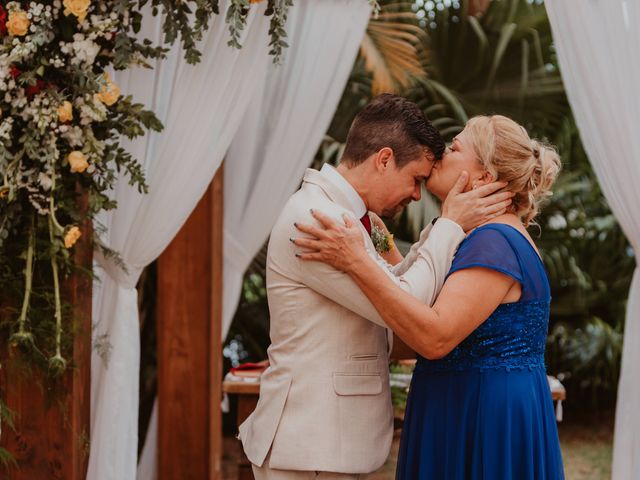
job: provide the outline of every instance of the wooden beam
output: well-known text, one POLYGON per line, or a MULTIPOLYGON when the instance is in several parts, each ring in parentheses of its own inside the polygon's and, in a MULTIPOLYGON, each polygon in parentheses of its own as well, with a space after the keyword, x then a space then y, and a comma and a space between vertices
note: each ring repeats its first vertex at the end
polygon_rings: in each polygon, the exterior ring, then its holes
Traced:
POLYGON ((212 229, 212 248, 211 323, 209 343, 211 349, 210 360, 211 379, 209 393, 212 412, 209 425, 210 443, 210 464, 209 480, 219 480, 221 476, 222 440, 222 415, 220 406, 222 399, 222 338, 223 274, 224 259, 223 254, 224 208, 224 162, 220 167, 212 183, 212 217, 211 221, 212 229))
MULTIPOLYGON (((0 393, 10 409, 16 413, 14 432, 5 424, 2 429, 1 445, 14 455, 19 467, 0 473, 1 479, 20 480, 46 479, 51 480, 85 480, 88 464, 90 408, 91 324, 92 292, 92 279, 85 273, 75 273, 62 282, 62 292, 64 301, 72 305, 76 331, 73 345, 72 366, 53 390, 52 384, 36 371, 25 371, 19 366, 21 353, 15 348, 6 349, 6 337, 3 342, 0 354, 0 372, 1 384, 0 393)), ((73 249, 74 261, 85 269, 92 269, 92 222, 86 222, 81 227, 83 235, 73 249)))
POLYGON ((221 337, 222 296, 221 289, 222 277, 223 175, 221 167, 210 187, 178 234, 158 260, 157 326, 158 330, 159 480, 218 480, 220 476, 221 438, 221 337))

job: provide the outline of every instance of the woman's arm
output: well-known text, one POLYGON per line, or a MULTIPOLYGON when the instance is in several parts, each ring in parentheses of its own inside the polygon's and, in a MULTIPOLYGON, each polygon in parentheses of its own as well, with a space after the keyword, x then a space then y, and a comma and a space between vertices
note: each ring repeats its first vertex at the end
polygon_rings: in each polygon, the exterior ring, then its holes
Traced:
POLYGON ((371 260, 363 258, 354 263, 347 272, 370 300, 387 325, 418 353, 429 359, 437 359, 445 356, 486 320, 502 301, 515 281, 504 274, 484 268, 472 268, 455 272, 447 280, 432 309, 399 288, 385 276, 371 260))
POLYGON ((312 251, 298 254, 301 259, 328 263, 334 267, 347 273, 367 296, 387 325, 418 353, 427 359, 436 359, 445 356, 490 316, 503 300, 515 282, 511 277, 489 269, 476 267, 459 271, 449 276, 432 309, 394 284, 366 253, 361 242, 360 234, 349 219, 345 216, 345 227, 317 211, 313 215, 323 224, 326 230, 322 230, 312 226, 298 225, 299 229, 314 236, 317 240, 298 238, 294 243, 312 251))

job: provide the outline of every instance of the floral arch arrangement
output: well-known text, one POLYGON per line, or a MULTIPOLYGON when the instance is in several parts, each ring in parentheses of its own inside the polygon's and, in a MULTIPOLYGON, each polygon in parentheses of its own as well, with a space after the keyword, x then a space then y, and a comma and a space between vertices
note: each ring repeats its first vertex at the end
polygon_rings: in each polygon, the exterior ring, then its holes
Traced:
MULTIPOLYGON (((117 180, 117 172, 124 170, 140 192, 147 192, 143 169, 138 162, 119 145, 119 138, 141 136, 147 130, 161 130, 162 126, 155 114, 122 93, 107 73, 107 69, 125 69, 164 56, 168 45, 180 40, 187 63, 196 64, 202 55, 196 48, 212 16, 219 13, 218 0, 150 1, 154 15, 162 15, 164 42, 160 46, 136 36, 143 20, 141 10, 150 0, 36 0, 28 2, 11 1, 0 5, 0 288, 1 324, 12 347, 18 347, 36 364, 53 374, 59 374, 68 367, 64 351, 73 329, 60 296, 60 281, 77 267, 71 258, 74 245, 83 235, 92 236, 81 229, 100 211, 117 207, 107 194, 117 180)), ((286 45, 284 26, 292 0, 269 0, 265 14, 271 17, 270 52, 276 63, 286 45)), ((231 46, 241 48, 239 38, 253 0, 231 0, 226 13, 231 46)))

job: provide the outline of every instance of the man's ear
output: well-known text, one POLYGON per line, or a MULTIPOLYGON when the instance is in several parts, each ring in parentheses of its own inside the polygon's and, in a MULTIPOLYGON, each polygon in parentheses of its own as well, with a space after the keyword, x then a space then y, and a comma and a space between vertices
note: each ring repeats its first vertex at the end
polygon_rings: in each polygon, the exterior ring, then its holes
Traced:
POLYGON ((395 166, 395 159, 393 150, 389 147, 384 147, 378 151, 376 155, 375 160, 376 169, 380 172, 384 171, 391 167, 395 166))

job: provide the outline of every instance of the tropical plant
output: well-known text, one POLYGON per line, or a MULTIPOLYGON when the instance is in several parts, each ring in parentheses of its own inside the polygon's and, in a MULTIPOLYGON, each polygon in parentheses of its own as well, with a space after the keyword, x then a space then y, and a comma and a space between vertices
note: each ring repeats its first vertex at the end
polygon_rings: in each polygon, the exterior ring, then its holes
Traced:
POLYGON ((267 244, 265 243, 248 268, 245 274, 240 302, 227 336, 223 351, 225 359, 225 372, 229 368, 245 361, 259 361, 266 358, 266 349, 269 344, 269 316, 266 293, 266 262, 267 244))

